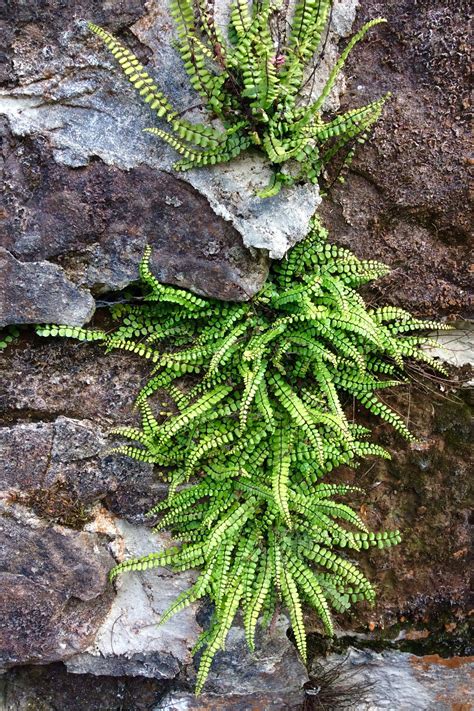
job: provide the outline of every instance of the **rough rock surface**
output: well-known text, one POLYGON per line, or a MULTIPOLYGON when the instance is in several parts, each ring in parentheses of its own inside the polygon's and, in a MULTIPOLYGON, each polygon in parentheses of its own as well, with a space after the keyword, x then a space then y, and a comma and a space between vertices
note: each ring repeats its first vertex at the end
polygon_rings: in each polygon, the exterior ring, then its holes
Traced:
POLYGON ((472 213, 468 194, 469 90, 466 79, 469 74, 469 57, 466 27, 470 6, 467 0, 362 0, 357 19, 358 24, 377 16, 385 16, 389 22, 373 38, 359 45, 349 58, 346 69, 347 88, 342 107, 366 103, 389 91, 393 94, 370 140, 357 154, 346 183, 333 189, 322 207, 322 212, 335 240, 354 249, 359 256, 381 259, 393 268, 393 273, 382 281, 379 291, 384 297, 422 315, 472 317, 471 238, 472 213))
MULTIPOLYGON (((161 279, 222 298, 243 299, 257 291, 266 275, 266 257, 245 248, 242 241, 281 257, 289 243, 301 237, 318 200, 314 190, 306 188, 283 192, 278 198, 260 202, 251 197, 251 183, 261 180, 266 169, 256 155, 216 169, 175 176, 170 171, 173 152, 139 130, 150 123, 150 115, 115 69, 105 49, 85 31, 83 18, 91 18, 118 33, 158 74, 165 90, 183 109, 196 103, 169 42, 171 23, 162 3, 98 4, 83 0, 72 5, 13 3, 6 26, 7 56, 3 71, 5 88, 0 103, 0 112, 5 113, 4 132, 5 235, 1 242, 19 261, 53 260, 78 285, 95 293, 121 287, 136 278, 138 262, 146 242, 154 247, 154 268, 161 279)), ((373 139, 360 151, 344 188, 334 187, 323 211, 338 240, 349 243, 363 255, 378 256, 395 268, 381 288, 383 294, 424 314, 468 315, 471 296, 467 273, 469 217, 466 210, 466 46, 463 29, 468 3, 386 2, 363 0, 357 22, 382 14, 390 23, 360 45, 349 60, 347 106, 371 100, 388 90, 394 91, 373 139)), ((350 0, 335 3, 332 25, 338 36, 349 34, 357 3, 350 0)), ((335 41, 328 42, 316 90, 336 54, 335 41)), ((330 107, 337 106, 337 91, 330 107)))
POLYGON ((91 319, 95 309, 94 299, 88 291, 81 291, 68 279, 61 268, 48 262, 40 262, 22 263, 6 250, 0 247, 0 273, 2 277, 2 291, 0 295, 0 327, 12 324, 63 322, 69 325, 81 325, 91 319))
POLYGON ((112 567, 113 559, 99 544, 98 536, 61 527, 50 527, 27 511, 8 508, 0 520, 1 545, 1 562, 0 585, 2 591, 0 617, 0 667, 29 663, 45 663, 65 658, 88 646, 101 620, 108 610, 113 593, 107 586, 107 571, 112 567))
MULTIPOLYGON (((143 513, 164 496, 166 489, 153 475, 152 465, 131 461, 124 457, 110 454, 111 442, 106 439, 96 424, 84 419, 78 420, 61 416, 51 422, 26 422, 0 428, 0 456, 2 463, 0 474, 0 491, 19 491, 24 496, 31 495, 31 504, 34 508, 34 491, 58 492, 61 488, 86 505, 103 500, 110 510, 125 514, 132 520, 143 521, 143 513)), ((41 506, 46 503, 41 497, 41 506)))
MULTIPOLYGON (((267 260, 264 254, 244 248, 236 230, 213 213, 206 199, 188 184, 165 171, 158 171, 147 165, 138 165, 128 172, 96 160, 86 166, 73 168, 57 162, 45 137, 35 134, 22 141, 10 135, 4 145, 4 168, 6 215, 2 245, 23 262, 50 260, 60 263, 51 268, 65 273, 88 294, 121 289, 138 278, 138 265, 146 243, 153 247, 152 266, 160 279, 213 296, 230 299, 244 299, 254 294, 267 275, 267 260)), ((82 313, 82 323, 88 316, 82 313)), ((42 320, 30 317, 30 322, 42 320)))
MULTIPOLYGON (((403 537, 401 545, 382 552, 376 549, 358 557, 368 577, 376 582, 377 596, 375 606, 356 605, 348 615, 338 617, 337 638, 330 644, 319 635, 319 621, 315 625, 314 648, 324 652, 331 649, 339 651, 352 644, 378 649, 393 648, 420 654, 464 655, 473 653, 469 632, 469 559, 471 548, 472 524, 470 505, 472 498, 472 390, 457 389, 454 382, 438 391, 436 384, 414 371, 414 384, 391 394, 386 398, 407 420, 418 441, 406 444, 388 428, 379 424, 374 428, 374 438, 390 451, 393 460, 366 462, 357 470, 340 469, 333 478, 361 486, 365 493, 361 500, 360 512, 373 530, 401 529, 403 537)), ((361 407, 356 416, 362 424, 366 415, 361 407)), ((468 371, 465 376, 458 372, 462 382, 468 378, 468 371)))
MULTIPOLYGON (((81 674, 88 673, 101 676, 144 676, 157 679, 172 679, 177 676, 185 664, 190 664, 192 660, 190 649, 201 630, 196 621, 196 606, 189 607, 174 619, 157 629, 156 622, 178 595, 188 589, 194 578, 192 573, 175 574, 164 568, 135 575, 121 576, 116 583, 117 594, 106 618, 97 633, 90 647, 67 661, 68 671, 81 674)), ((144 555, 161 550, 170 545, 170 538, 166 534, 154 535, 119 519, 111 519, 108 526, 114 528, 114 553, 117 560, 144 555)))
POLYGON ((471 321, 458 324, 453 324, 453 330, 437 334, 437 339, 439 347, 430 349, 430 355, 443 360, 458 368, 468 365, 474 366, 474 325, 471 321))
MULTIPOLYGON (((385 552, 373 551, 366 561, 368 575, 376 582, 379 594, 375 610, 358 606, 353 615, 338 620, 342 647, 357 641, 362 646, 394 644, 420 655, 438 653, 448 656, 467 653, 467 583, 469 471, 467 445, 469 438, 468 392, 449 390, 440 399, 419 386, 399 393, 396 407, 408 416, 421 441, 407 446, 382 426, 377 434, 393 451, 394 461, 367 464, 361 472, 341 471, 341 478, 363 484, 369 495, 362 512, 376 528, 399 526, 404 532, 404 545, 385 552)), ((118 422, 134 423, 131 399, 149 366, 128 354, 104 355, 97 346, 24 337, 3 353, 0 400, 4 413, 4 427, 0 429, 3 497, 20 492, 29 498, 22 503, 50 522, 47 505, 63 491, 82 503, 88 515, 79 525, 120 560, 127 546, 131 553, 160 545, 159 538, 152 542, 143 524, 142 514, 163 492, 163 486, 154 479, 150 468, 108 453, 107 429, 118 422)), ((103 685, 111 699, 129 695, 132 682, 123 678, 121 687, 111 680, 121 674, 155 678, 135 689, 140 699, 151 697, 158 708, 199 708, 261 708, 262 698, 269 709, 290 708, 304 679, 303 671, 282 627, 276 639, 264 639, 257 655, 244 654, 241 628, 234 628, 227 653, 220 655, 207 692, 197 707, 191 693, 193 672, 188 655, 199 627, 193 616, 170 623, 176 651, 166 657, 172 646, 168 637, 165 645, 153 622, 180 579, 149 573, 122 578, 116 599, 99 596, 102 613, 76 655, 68 648, 49 659, 65 659, 86 685, 103 685), (163 677, 176 675, 174 692, 163 686, 163 677), (290 696, 281 696, 286 686, 290 696), (299 683, 290 688, 290 679, 299 683)), ((40 692, 48 698, 56 698, 55 678, 73 697, 74 682, 65 682, 58 670, 47 684, 36 675, 36 687, 21 684, 25 698, 40 692)), ((66 511, 53 511, 59 522, 72 519, 66 498, 66 511)), ((16 683, 18 672, 13 670, 6 679, 16 683)), ((320 637, 313 634, 313 644, 321 645, 320 637)), ((92 700, 84 711, 95 710, 92 700)), ((437 388, 427 380, 424 387, 437 388)))
MULTIPOLYGON (((267 274, 267 253, 280 259, 291 244, 305 236, 308 220, 320 202, 317 186, 302 186, 283 191, 278 197, 263 201, 255 198, 255 190, 267 183, 272 172, 258 154, 244 156, 228 165, 176 175, 171 168, 176 155, 170 148, 141 130, 155 121, 111 60, 105 48, 87 30, 84 20, 90 18, 118 34, 159 76, 162 87, 179 108, 186 109, 197 104, 171 42, 172 26, 167 3, 156 2, 124 4, 94 3, 83 0, 72 5, 48 1, 39 5, 14 2, 6 24, 7 58, 0 104, 5 138, 3 149, 5 235, 1 242, 19 261, 53 260, 77 285, 96 293, 122 287, 136 279, 138 262, 147 242, 154 248, 153 267, 160 279, 224 299, 247 299, 260 288, 267 274)), ((353 1, 335 4, 334 25, 315 88, 321 83, 335 57, 338 37, 349 33, 357 4, 353 1)), ((338 89, 332 98, 332 106, 337 105, 338 89)))
MULTIPOLYGON (((135 3, 126 14, 120 9, 111 16, 107 3, 95 4, 82 0, 73 9, 63 8, 58 22, 56 7, 48 2, 36 16, 34 10, 12 13, 11 25, 21 32, 12 41, 12 66, 8 76, 10 85, 2 100, 3 108, 15 135, 46 134, 56 161, 74 168, 83 167, 94 157, 125 170, 146 164, 168 176, 176 154, 166 146, 141 133, 139 129, 150 125, 150 114, 144 106, 140 107, 131 89, 113 66, 107 53, 87 31, 84 20, 91 17, 116 33, 129 24, 135 39, 142 44, 136 50, 149 61, 150 69, 159 75, 161 86, 174 105, 187 111, 198 102, 171 42, 173 24, 169 11, 169 2, 135 3), (46 24, 53 11, 57 36, 52 38, 46 24), (27 40, 30 23, 34 23, 37 29, 34 47, 27 40), (50 41, 38 55, 38 45, 50 41)), ((320 201, 318 187, 304 186, 291 189, 265 202, 255 197, 255 191, 268 183, 272 170, 258 154, 216 168, 189 172, 180 177, 206 197, 213 211, 238 230, 245 245, 268 250, 273 257, 281 258, 289 246, 305 234, 308 220, 320 201)), ((356 1, 334 3, 334 19, 324 58, 313 90, 319 89, 335 60, 338 37, 349 34, 355 14, 356 1)), ((223 14, 228 3, 216 2, 217 12, 223 14)), ((329 106, 337 106, 337 89, 329 106)))
MULTIPOLYGON (((231 629, 227 639, 225 651, 218 653, 205 688, 206 693, 203 699, 192 699, 192 694, 182 696, 182 692, 172 693, 156 709, 177 708, 180 704, 191 709, 218 708, 226 709, 227 699, 230 699, 229 708, 237 710, 265 708, 272 709, 298 708, 304 697, 303 686, 308 680, 307 672, 301 661, 294 653, 294 647, 287 637, 288 621, 287 616, 281 615, 275 622, 271 633, 267 634, 257 631, 255 653, 249 654, 241 619, 231 629)), ((188 677, 194 685, 194 672, 188 677)))
MULTIPOLYGON (((352 688, 351 695, 358 702, 353 706, 359 711, 379 711, 396 709, 402 711, 453 711, 457 709, 461 711, 471 709, 474 704, 473 680, 474 676, 474 657, 455 657, 451 659, 444 659, 435 654, 421 657, 405 653, 395 652, 379 653, 367 650, 362 651, 350 647, 347 656, 330 655, 321 666, 323 670, 333 669, 342 662, 346 679, 341 678, 334 684, 335 698, 346 687, 352 688), (358 687, 361 692, 355 692, 353 687, 358 687)), ((317 692, 313 698, 318 699, 317 692)))

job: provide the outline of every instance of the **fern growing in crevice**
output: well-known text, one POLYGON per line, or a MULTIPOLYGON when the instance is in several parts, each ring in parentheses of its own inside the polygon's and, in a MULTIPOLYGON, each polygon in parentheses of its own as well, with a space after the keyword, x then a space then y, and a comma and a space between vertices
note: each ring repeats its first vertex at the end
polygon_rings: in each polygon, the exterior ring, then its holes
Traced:
POLYGON ((9 344, 13 342, 19 337, 20 333, 19 329, 16 326, 11 325, 4 327, 0 328, 0 351, 6 349, 9 344))
MULTIPOLYGON (((40 336, 58 335, 103 343, 107 350, 122 349, 136 353, 153 363, 152 374, 135 401, 141 413, 141 427, 117 427, 115 434, 132 442, 118 446, 116 451, 140 461, 153 463, 170 486, 168 498, 153 508, 149 515, 158 518, 157 529, 170 529, 180 544, 174 549, 123 562, 114 569, 112 577, 127 570, 143 570, 166 565, 178 570, 198 568, 201 572, 194 586, 179 598, 161 620, 207 595, 216 605, 211 628, 203 633, 196 647, 203 648, 196 688, 201 691, 216 651, 222 647, 237 610, 242 609, 247 639, 252 650, 258 620, 269 622, 280 603, 288 610, 301 656, 305 659, 306 649, 302 606, 308 603, 316 609, 329 635, 332 631, 331 610, 343 611, 355 600, 373 600, 376 591, 347 554, 373 545, 383 548, 401 540, 398 532, 371 533, 359 515, 339 499, 359 490, 326 482, 324 478, 341 463, 356 466, 365 456, 390 456, 382 447, 368 440, 370 432, 346 417, 346 398, 352 398, 393 426, 403 437, 412 438, 404 420, 382 400, 379 392, 405 381, 404 365, 407 359, 428 360, 421 348, 426 339, 420 332, 444 327, 439 324, 418 320, 402 309, 391 307, 367 308, 356 288, 387 273, 387 267, 372 260, 360 260, 347 250, 328 243, 326 232, 316 218, 306 239, 294 247, 286 261, 274 265, 271 276, 261 292, 250 303, 229 303, 200 297, 179 288, 160 284, 150 271, 148 249, 139 269, 145 293, 141 303, 114 305, 112 312, 119 325, 112 332, 63 326, 38 327, 40 336), (150 397, 162 389, 174 403, 172 413, 155 413, 150 397)), ((443 370, 436 362, 428 359, 429 364, 443 370)))
POLYGON ((297 0, 291 14, 287 4, 274 0, 257 1, 231 0, 227 38, 215 18, 214 3, 206 0, 172 0, 171 9, 177 32, 176 44, 193 88, 200 96, 213 121, 208 125, 188 121, 175 109, 137 58, 108 32, 95 24, 89 23, 90 29, 102 39, 142 98, 158 116, 166 122, 168 130, 158 127, 146 129, 172 146, 183 157, 174 165, 178 171, 230 161, 251 146, 259 146, 275 169, 271 184, 259 194, 263 197, 275 195, 282 186, 301 181, 317 183, 326 165, 339 151, 346 150, 346 163, 350 160, 355 142, 362 142, 380 114, 387 95, 365 106, 350 110, 325 120, 323 116, 324 105, 351 50, 372 27, 385 21, 381 17, 366 23, 352 38, 331 71, 326 83, 317 99, 313 100, 305 90, 324 52, 324 37, 331 14, 332 0, 297 0))

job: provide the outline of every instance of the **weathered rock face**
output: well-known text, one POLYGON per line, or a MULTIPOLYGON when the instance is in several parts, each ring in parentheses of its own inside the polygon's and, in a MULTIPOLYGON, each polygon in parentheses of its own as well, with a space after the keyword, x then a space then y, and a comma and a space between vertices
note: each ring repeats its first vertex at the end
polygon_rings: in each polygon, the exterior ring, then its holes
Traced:
MULTIPOLYGON (((5 234, 1 244, 21 262, 52 260, 85 294, 120 288, 137 278, 137 266, 146 242, 153 247, 153 268, 161 280, 224 299, 248 299, 263 285, 267 272, 267 254, 281 258, 290 245, 305 235, 309 218, 320 202, 317 186, 302 186, 284 192, 279 196, 262 202, 254 193, 267 183, 272 172, 259 154, 245 156, 227 165, 176 176, 171 167, 176 156, 171 149, 140 130, 154 121, 112 62, 105 48, 87 31, 84 19, 91 18, 120 35, 130 26, 126 41, 160 77, 160 83, 178 108, 187 109, 197 103, 172 44, 172 26, 167 3, 139 2, 110 9, 109 4, 82 0, 73 7, 51 2, 28 6, 16 2, 9 16, 6 36, 9 43, 4 90, 0 98, 0 111, 6 118, 2 127, 6 137, 3 150, 5 195, 5 234)), ((335 58, 337 37, 348 33, 355 13, 355 2, 337 3, 334 24, 316 90, 335 58)), ((44 321, 39 298, 39 313, 11 314, 12 322, 44 321)), ((72 315, 65 309, 59 320, 69 323, 88 320, 83 312, 72 315)), ((67 298, 69 292, 62 290, 59 298, 67 298)))
POLYGON ((113 559, 100 545, 97 536, 60 527, 50 528, 27 512, 8 509, 9 516, 2 516, 0 525, 2 542, 1 605, 0 666, 30 663, 45 663, 67 657, 88 646, 100 622, 109 608, 112 592, 107 586, 107 572, 113 564, 113 559))
MULTIPOLYGON (((177 176, 172 174, 173 151, 139 131, 153 120, 113 65, 105 49, 86 31, 83 18, 92 18, 122 36, 126 27, 132 27, 125 40, 159 75, 161 85, 182 109, 196 105, 196 100, 170 42, 171 24, 166 4, 136 2, 126 7, 82 1, 71 7, 54 3, 14 4, 5 33, 9 47, 1 109, 7 118, 2 127, 9 138, 4 143, 6 233, 1 243, 21 262, 51 260, 70 277, 82 296, 124 286, 137 277, 137 265, 146 242, 154 247, 153 267, 160 279, 220 298, 246 299, 258 290, 266 277, 266 256, 244 246, 262 248, 278 258, 305 233, 307 222, 319 201, 315 188, 301 187, 264 202, 256 199, 253 192, 268 179, 268 169, 256 154, 227 165, 177 176)), ((439 4, 364 1, 357 22, 382 14, 390 23, 358 47, 349 60, 346 106, 356 105, 394 91, 372 141, 360 151, 344 188, 334 188, 322 212, 338 240, 353 245, 360 254, 380 257, 395 269, 380 289, 393 300, 426 314, 466 315, 469 311, 468 252, 469 217, 466 210, 465 143, 467 130, 465 77, 467 57, 463 26, 468 6, 439 4)), ((349 34, 357 3, 335 2, 330 39, 315 86, 316 92, 336 55, 335 37, 349 34)), ((10 315, 12 322, 41 320, 42 312, 26 311, 10 315)), ((72 316, 66 309, 61 320, 71 324, 88 316, 83 310, 72 316)), ((328 107, 337 107, 338 91, 328 107)), ((67 299, 71 289, 59 292, 67 299)))
POLYGON ((469 72, 465 25, 470 3, 439 0, 383 0, 364 0, 360 5, 358 23, 380 15, 387 18, 388 24, 377 33, 377 37, 361 44, 349 59, 346 72, 348 79, 344 105, 351 106, 368 102, 390 90, 393 94, 371 140, 358 152, 345 185, 333 189, 323 208, 323 213, 336 241, 354 249, 359 256, 381 259, 393 268, 392 274, 383 281, 379 291, 391 302, 402 305, 423 315, 472 316, 472 283, 469 276, 471 219, 468 192, 468 89, 465 79, 469 72))
POLYGON ((474 695, 472 683, 474 672, 474 657, 446 659, 433 655, 421 657, 404 653, 394 652, 379 653, 367 650, 362 651, 350 648, 345 656, 332 655, 315 669, 315 679, 337 668, 344 670, 339 678, 337 673, 332 689, 316 687, 311 697, 314 701, 314 708, 318 708, 318 699, 323 704, 322 693, 326 693, 330 699, 332 694, 333 707, 338 708, 338 699, 352 699, 355 708, 359 711, 376 711, 384 709, 409 709, 415 711, 453 711, 453 709, 471 709, 474 702, 474 695))
POLYGON ((77 498, 82 504, 87 505, 104 500, 111 511, 117 510, 121 515, 126 514, 130 519, 143 521, 143 513, 164 496, 166 487, 155 479, 151 465, 131 461, 127 458, 110 454, 111 443, 104 436, 98 427, 88 420, 76 420, 59 416, 54 422, 40 423, 23 423, 0 428, 0 455, 3 461, 0 476, 0 486, 3 491, 19 490, 24 498, 29 496, 29 505, 35 510, 35 492, 44 492, 40 499, 39 506, 46 505, 46 492, 51 489, 51 500, 62 490, 77 498))
POLYGON ((132 408, 134 395, 139 389, 147 372, 146 364, 126 354, 113 353, 106 356, 102 349, 93 345, 64 340, 46 340, 36 337, 20 342, 3 354, 0 363, 0 405, 6 421, 50 421, 61 415, 77 420, 86 419, 101 424, 106 428, 114 426, 118 421, 126 423, 133 421, 134 413, 132 408))
MULTIPOLYGON (((217 654, 202 697, 197 698, 191 693, 185 693, 181 690, 172 691, 156 706, 156 711, 187 709, 203 711, 207 709, 228 709, 232 711, 239 711, 265 709, 279 709, 283 710, 300 709, 304 697, 303 686, 308 680, 307 672, 301 661, 294 653, 294 647, 287 637, 288 621, 287 616, 281 615, 274 621, 272 632, 257 630, 255 653, 249 654, 240 614, 236 622, 229 632, 225 650, 217 654)), ((189 682, 194 686, 196 669, 192 669, 188 675, 189 682)))
MULTIPOLYGON (((192 663, 191 648, 201 629, 196 620, 197 605, 189 607, 178 616, 157 630, 156 622, 177 596, 191 586, 195 577, 192 573, 174 574, 164 568, 139 575, 122 576, 117 582, 117 594, 106 618, 98 631, 92 644, 87 650, 69 658, 67 662, 68 671, 80 674, 88 673, 107 676, 144 676, 157 679, 172 679, 178 676, 183 667, 192 663)), ((161 550, 170 545, 170 537, 165 534, 157 536, 118 519, 111 519, 108 526, 113 526, 115 539, 113 546, 114 553, 118 561, 131 557, 137 557, 161 550)))
POLYGON ((0 272, 2 276, 2 292, 0 298, 0 326, 38 322, 57 323, 59 319, 71 325, 81 325, 92 317, 95 309, 94 300, 89 292, 81 292, 65 275, 62 269, 48 262, 32 262, 28 264, 20 262, 7 250, 0 248, 0 272))
MULTIPOLYGON (((22 269, 37 275, 38 306, 42 307, 49 294, 48 286, 41 283, 41 268, 60 273, 57 288, 77 311, 76 322, 83 323, 90 318, 93 301, 90 295, 123 288, 138 278, 138 266, 146 243, 153 247, 153 267, 160 280, 177 284, 211 296, 230 299, 246 299, 253 295, 267 277, 267 260, 264 254, 246 249, 237 231, 212 212, 206 199, 188 184, 168 173, 143 165, 127 171, 95 161, 86 166, 74 168, 56 162, 48 142, 36 136, 22 142, 11 136, 4 149, 7 215, 2 245, 23 262, 35 260, 55 260, 61 265, 22 265, 22 269), (62 285, 67 273, 82 290, 77 292, 88 298, 88 312, 76 307, 62 285)), ((23 321, 31 323, 60 320, 73 324, 74 316, 58 303, 55 312, 40 314, 28 312, 21 300, 15 307, 24 314, 23 321)), ((16 285, 16 274, 6 274, 7 284, 16 285)))
MULTIPOLYGON (((164 488, 147 467, 109 453, 104 431, 117 422, 134 423, 130 396, 136 392, 148 366, 127 354, 104 355, 96 346, 66 342, 49 342, 36 338, 11 345, 3 357, 1 401, 6 425, 0 429, 3 498, 19 492, 24 497, 16 501, 44 519, 30 535, 44 537, 45 523, 54 519, 62 532, 86 536, 104 551, 109 548, 106 565, 99 556, 103 573, 111 564, 110 552, 116 560, 158 548, 164 543, 144 529, 142 513, 163 495, 164 488), (65 520, 71 526, 81 513, 67 508, 71 496, 84 506, 87 515, 78 521, 84 535, 64 527, 65 520), (65 496, 63 510, 51 507, 52 502, 65 496)), ((421 442, 407 446, 381 426, 376 436, 393 451, 394 461, 369 464, 359 472, 341 471, 341 478, 363 485, 369 494, 365 515, 376 529, 399 527, 404 531, 404 545, 389 551, 371 553, 366 562, 368 576, 376 583, 379 595, 375 610, 357 606, 351 616, 339 620, 340 629, 346 631, 340 643, 389 646, 398 637, 397 646, 421 654, 466 654, 467 574, 469 469, 467 464, 468 426, 467 393, 447 392, 445 398, 428 399, 426 391, 415 389, 398 397, 398 409, 405 414, 410 401, 410 421, 421 442)), ((263 636, 256 655, 246 653, 240 627, 233 628, 226 653, 219 655, 203 699, 195 700, 191 692, 194 671, 188 653, 200 628, 193 614, 177 619, 159 631, 154 624, 166 603, 188 580, 162 571, 122 577, 114 601, 104 586, 93 600, 83 601, 90 625, 75 647, 56 648, 47 659, 64 659, 70 669, 88 684, 106 687, 112 700, 119 694, 112 677, 150 677, 150 684, 136 687, 140 698, 153 698, 157 708, 237 709, 290 708, 300 702, 304 671, 281 625, 273 639, 263 636), (177 687, 173 692, 163 682, 168 676, 177 687)), ((37 678, 34 689, 21 681, 20 698, 34 698, 45 683, 37 678)), ((50 680, 47 694, 54 698, 59 692, 50 680)), ((74 683, 68 681, 65 687, 74 695, 74 683)), ((64 686, 60 672, 54 672, 58 684, 64 686)), ((122 682, 124 695, 132 682, 122 682)), ((17 679, 17 671, 11 671, 7 679, 17 679)))
MULTIPOLYGON (((472 487, 470 443, 472 439, 472 391, 443 386, 443 391, 436 393, 436 384, 414 372, 415 381, 411 386, 386 398, 408 421, 417 441, 406 444, 385 426, 377 425, 374 429, 374 438, 391 452, 392 460, 366 462, 357 470, 340 469, 333 478, 360 486, 365 490, 361 511, 372 530, 401 529, 403 536, 402 544, 383 552, 374 548, 368 555, 358 554, 358 559, 370 579, 376 581, 377 595, 375 606, 355 605, 350 614, 339 617, 340 628, 339 637, 329 644, 318 633, 313 640, 315 648, 340 650, 351 644, 377 649, 391 647, 420 654, 471 654, 472 647, 469 640, 469 564, 472 529, 470 510, 472 487)), ((366 415, 361 407, 355 414, 362 424, 366 415)))

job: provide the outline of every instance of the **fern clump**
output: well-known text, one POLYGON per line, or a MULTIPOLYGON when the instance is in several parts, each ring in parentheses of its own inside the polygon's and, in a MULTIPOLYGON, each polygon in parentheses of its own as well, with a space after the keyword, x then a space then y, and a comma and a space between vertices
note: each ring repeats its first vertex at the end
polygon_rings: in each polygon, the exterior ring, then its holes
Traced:
POLYGON ((291 14, 287 3, 280 0, 232 0, 226 38, 216 19, 213 1, 205 0, 172 0, 171 7, 177 30, 177 46, 191 83, 214 121, 208 125, 185 120, 172 105, 136 57, 105 30, 91 23, 89 28, 102 39, 142 98, 168 126, 168 130, 158 127, 146 129, 171 145, 183 157, 174 165, 178 171, 230 161, 251 146, 259 146, 274 167, 274 176, 271 183, 259 196, 266 197, 276 194, 282 186, 301 181, 317 182, 329 160, 345 149, 345 162, 350 161, 355 143, 363 141, 380 114, 387 95, 374 102, 327 119, 323 118, 323 106, 352 48, 374 26, 385 21, 381 17, 368 22, 352 38, 334 66, 317 100, 307 96, 314 72, 323 53, 332 4, 332 0, 297 0, 291 14))
POLYGON ((254 646, 255 627, 260 620, 268 623, 281 604, 288 610, 301 656, 307 655, 302 608, 306 602, 316 609, 328 634, 332 634, 331 610, 344 611, 353 601, 374 599, 374 588, 345 552, 399 543, 399 531, 371 533, 362 518, 340 498, 359 492, 358 488, 326 482, 327 475, 340 464, 355 465, 366 456, 389 457, 383 448, 367 439, 371 432, 346 416, 345 402, 353 398, 395 428, 403 437, 412 438, 402 417, 381 400, 379 392, 405 381, 406 359, 417 359, 443 371, 421 348, 427 340, 423 332, 443 326, 413 318, 408 312, 396 307, 367 308, 357 288, 387 273, 387 267, 373 260, 360 260, 347 250, 327 242, 327 233, 315 218, 309 236, 292 250, 286 261, 276 264, 263 290, 249 303, 229 303, 200 297, 179 288, 160 284, 149 270, 149 249, 139 268, 145 294, 141 303, 115 305, 112 312, 119 325, 111 332, 62 326, 38 327, 40 336, 59 335, 104 343, 106 348, 128 350, 153 362, 152 374, 135 401, 141 413, 141 427, 120 427, 113 432, 131 442, 117 447, 116 451, 140 461, 153 463, 170 486, 168 498, 155 506, 149 514, 159 519, 155 527, 171 529, 180 544, 174 549, 123 562, 114 569, 112 577, 127 570, 142 570, 165 565, 180 570, 197 567, 201 572, 194 586, 176 600, 162 621, 192 602, 209 595, 215 607, 211 628, 203 633, 196 648, 203 648, 196 689, 202 689, 215 652, 222 647, 237 611, 241 608, 250 649, 254 646), (156 411, 150 399, 156 391, 167 392, 167 411, 156 411))

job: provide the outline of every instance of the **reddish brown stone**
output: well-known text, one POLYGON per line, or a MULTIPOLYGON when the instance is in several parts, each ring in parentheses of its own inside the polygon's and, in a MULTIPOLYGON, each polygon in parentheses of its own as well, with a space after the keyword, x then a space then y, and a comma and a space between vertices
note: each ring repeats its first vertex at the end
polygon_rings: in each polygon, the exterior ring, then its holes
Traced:
POLYGON ((357 26, 374 17, 385 16, 389 23, 356 47, 346 66, 348 86, 343 105, 348 108, 374 100, 390 90, 393 94, 370 140, 359 149, 345 184, 333 188, 322 209, 334 241, 352 249, 360 256, 382 260, 393 268, 393 273, 382 281, 377 293, 385 299, 425 316, 470 316, 472 312, 472 280, 469 270, 472 253, 471 229, 472 215, 469 208, 468 179, 469 103, 467 82, 469 58, 466 36, 466 19, 469 15, 468 1, 396 0, 363 0, 358 15, 357 26))

